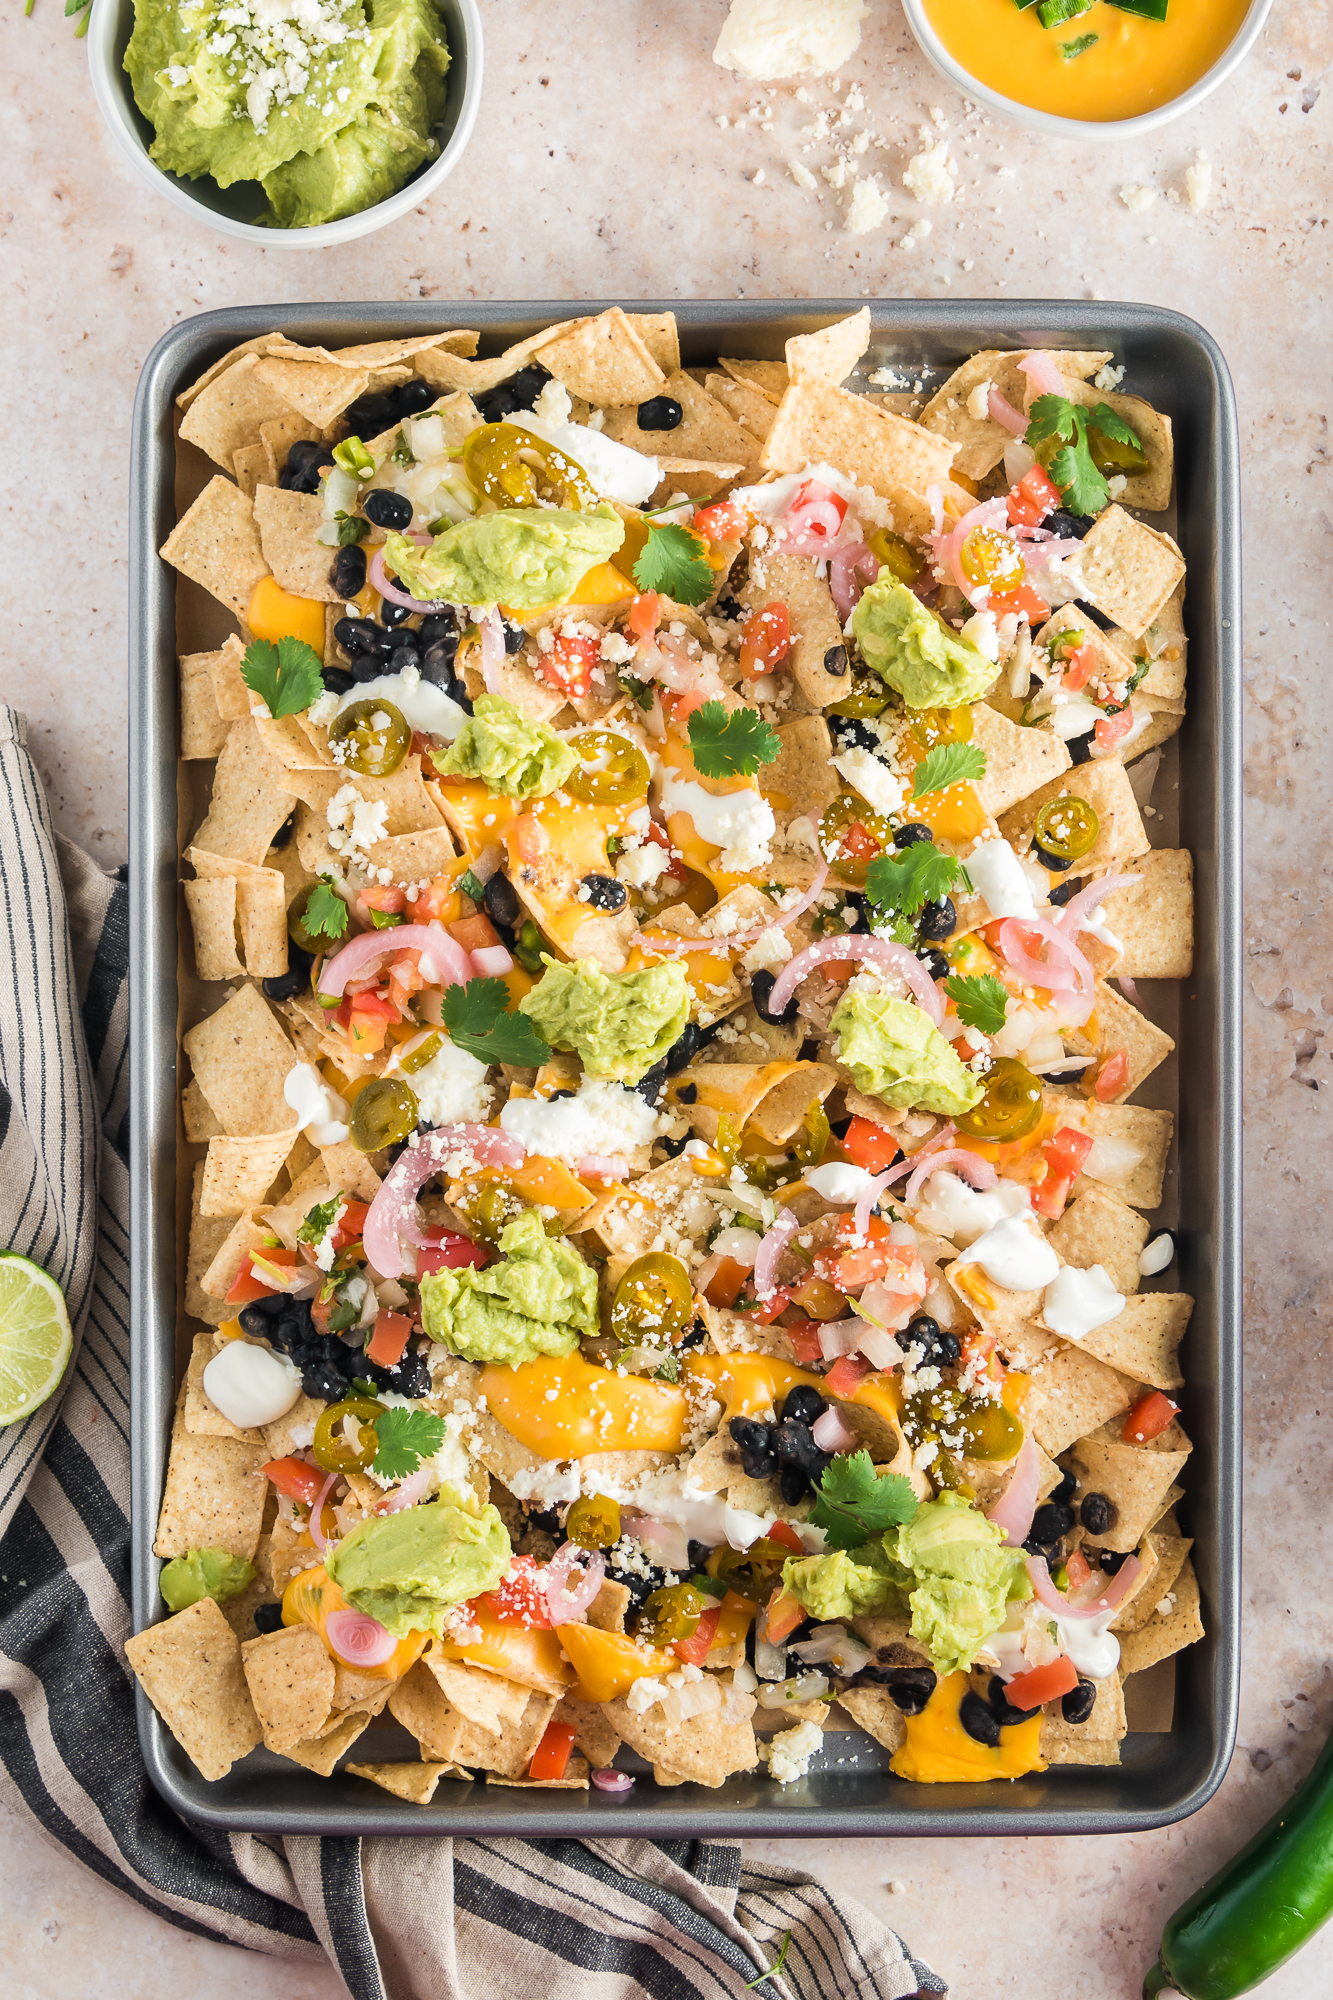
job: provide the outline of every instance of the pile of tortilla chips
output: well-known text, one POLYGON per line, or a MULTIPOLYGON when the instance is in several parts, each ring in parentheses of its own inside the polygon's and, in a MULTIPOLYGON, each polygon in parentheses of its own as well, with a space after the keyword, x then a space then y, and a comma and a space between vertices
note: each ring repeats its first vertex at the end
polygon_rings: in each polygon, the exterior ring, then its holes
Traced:
MULTIPOLYGON (((541 1210, 597 1270, 602 1309, 636 1258, 663 1254, 700 1273, 719 1228, 766 1229, 783 1201, 818 1245, 846 1207, 789 1175, 775 1196, 737 1177, 749 1160, 788 1161, 820 1117, 876 1126, 909 1157, 949 1136, 928 1110, 893 1108, 857 1090, 828 1022, 841 987, 816 975, 793 1022, 772 1022, 750 996, 757 971, 856 921, 838 872, 792 921, 784 911, 815 882, 821 814, 856 787, 857 765, 830 710, 848 694, 848 641, 823 562, 783 550, 775 521, 751 509, 745 533, 711 548, 716 583, 703 604, 661 604, 660 630, 720 683, 728 710, 757 709, 781 746, 757 777, 776 829, 760 864, 731 873, 683 814, 656 836, 672 853, 665 875, 625 865, 644 844, 571 819, 541 861, 519 861, 513 799, 443 781, 421 740, 390 777, 363 777, 338 762, 309 712, 274 719, 243 674, 255 590, 270 581, 322 624, 324 669, 349 667, 334 626, 380 607, 372 585, 350 606, 336 591, 321 500, 278 483, 294 443, 337 444, 356 400, 424 380, 455 447, 485 420, 475 401, 536 364, 564 389, 567 419, 657 460, 654 504, 688 525, 691 507, 830 467, 856 489, 863 520, 920 550, 982 499, 1008 492, 1007 431, 984 410, 987 384, 1019 409, 1034 399, 1016 353, 968 358, 929 398, 865 393, 870 312, 787 342, 785 355, 683 367, 673 316, 612 311, 551 326, 493 357, 465 330, 326 351, 263 335, 222 357, 179 398, 182 465, 199 489, 161 553, 240 629, 180 661, 181 756, 195 767, 184 832, 183 1166, 192 1188, 182 1326, 188 1348, 154 1550, 164 1558, 215 1548, 253 1564, 254 1580, 227 1601, 205 1597, 129 1641, 129 1661, 172 1733, 209 1780, 259 1746, 325 1776, 342 1767, 404 1800, 428 1804, 442 1779, 585 1787, 623 1751, 637 1753, 661 1784, 719 1784, 759 1763, 755 1730, 806 1720, 863 1731, 896 1753, 910 1728, 887 1688, 863 1677, 824 1698, 756 1709, 745 1635, 756 1605, 721 1623, 703 1672, 726 1698, 681 1721, 671 1700, 594 1699, 554 1633, 522 1651, 424 1635, 392 1675, 348 1665, 310 1621, 274 1625, 273 1607, 320 1559, 303 1509, 279 1502, 262 1466, 308 1449, 323 1403, 308 1393, 262 1430, 237 1427, 207 1396, 205 1368, 242 1331, 233 1294, 251 1262, 330 1198, 373 1203, 391 1159, 302 1130, 284 1089, 295 1065, 308 1064, 337 1098, 382 1075, 394 1047, 357 1054, 335 1016, 289 974, 289 910, 322 877, 368 927, 360 888, 439 889, 447 922, 475 917, 481 878, 502 863, 549 956, 616 974, 668 960, 683 941, 698 1046, 666 1087, 658 1138, 634 1149, 622 1184, 566 1160, 528 1158, 509 1196, 541 1210), (790 613, 790 658, 761 682, 742 682, 739 657, 746 616, 779 601, 790 613), (575 1747, 559 1779, 531 1779, 531 1761, 554 1721, 570 1725, 575 1747), (374 812, 375 839, 349 849, 335 800, 349 787, 374 812), (627 891, 617 911, 580 896, 590 850, 627 891), (391 1722, 416 1742, 416 1758, 359 1751, 391 1722), (665 397, 680 411, 672 431, 642 427, 643 405, 665 397)), ((1119 1315, 1073 1342, 1043 1324, 1041 1295, 978 1285, 959 1244, 921 1225, 933 1310, 958 1333, 991 1337, 1000 1362, 1026 1382, 1018 1408, 1039 1454, 1043 1500, 1067 1474, 1108 1503, 1110 1527, 1094 1537, 1076 1520, 1064 1552, 1139 1558, 1138 1580, 1113 1619, 1121 1656, 1081 1725, 1046 1707, 1038 1764, 1116 1763, 1126 1727, 1170 1727, 1170 1682, 1149 1673, 1202 1634, 1198 1585, 1178 1515, 1191 1443, 1177 1421, 1145 1443, 1126 1441, 1125 1417, 1152 1390, 1173 1394, 1192 1300, 1139 1270, 1173 1174, 1171 1110, 1131 1101, 1175 1046, 1135 1000, 1133 982, 1187 979, 1192 966, 1192 859, 1173 844, 1170 743, 1185 714, 1184 562, 1171 536, 1172 426, 1140 399, 1096 386, 1110 354, 1051 352, 1072 404, 1110 407, 1136 431, 1148 468, 1116 483, 1050 616, 1018 626, 966 733, 984 755, 984 775, 956 787, 971 833, 938 845, 964 858, 976 837, 1004 839, 1030 870, 1037 813, 1065 795, 1093 807, 1099 835, 1073 876, 1130 875, 1082 941, 1098 975, 1096 1009, 1046 1076, 1038 1140, 1000 1171, 1035 1184, 1042 1136, 1066 1127, 1097 1142, 1058 1219, 1030 1217, 1063 1266, 1101 1267, 1125 1302, 1119 1315), (1032 699, 1073 630, 1104 680, 1135 679, 1130 731, 1076 764, 1053 707, 1032 699)), ((751 1403, 693 1407, 680 1454, 616 1449, 553 1460, 509 1428, 480 1368, 436 1348, 424 1407, 448 1416, 468 1458, 472 1505, 497 1504, 517 1552, 542 1563, 556 1546, 545 1495, 634 1491, 675 1466, 692 1492, 800 1530, 812 1507, 745 1473, 725 1416, 774 1414, 773 1382, 797 1364, 800 1308, 773 1315, 698 1299, 696 1356, 774 1364, 751 1403)), ((612 726, 652 751, 671 726, 625 628, 636 580, 627 561, 621 588, 514 619, 519 643, 485 681, 476 648, 460 647, 457 670, 470 698, 488 689, 559 734, 612 726), (554 641, 573 632, 600 649, 590 692, 568 700, 541 668, 554 641)), ((887 1398, 828 1396, 874 1462, 932 1490, 887 1398)), ((578 1090, 582 1065, 567 1048, 539 1068, 491 1070, 492 1123, 507 1099, 578 1090)), ((904 1612, 851 1621, 881 1670, 930 1664, 904 1612)), ((633 1632, 635 1591, 611 1575, 586 1614, 596 1632, 633 1632)), ((385 1486, 353 1472, 334 1496, 340 1534, 382 1503, 385 1486)), ((428 1221, 467 1231, 467 1190, 457 1176, 421 1196, 428 1221)), ((909 719, 894 700, 873 732, 891 774, 909 719)), ((982 1507, 1003 1491, 1010 1467, 964 1462, 982 1507)), ((993 921, 976 893, 957 896, 957 940, 993 921)), ((367 444, 383 469, 394 431, 367 444)), ((619 505, 640 547, 649 524, 619 505)), ((439 1013, 406 1011, 412 1034, 439 1013)))

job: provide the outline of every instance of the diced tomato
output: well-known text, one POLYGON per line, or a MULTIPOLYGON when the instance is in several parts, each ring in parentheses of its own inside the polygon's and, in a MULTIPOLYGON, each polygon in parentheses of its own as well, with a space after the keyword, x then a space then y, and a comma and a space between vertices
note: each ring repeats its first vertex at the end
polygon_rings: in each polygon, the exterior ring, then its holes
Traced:
POLYGON ((746 1303, 743 1298, 736 1308, 741 1315, 753 1323, 763 1325, 772 1323, 792 1300, 791 1288, 778 1286, 765 1300, 746 1303))
POLYGON ((361 1239, 369 1205, 359 1200, 345 1199, 343 1212, 333 1233, 332 1241, 335 1255, 361 1239))
POLYGON ((987 607, 999 619, 1008 614, 1017 616, 1026 615, 1031 626, 1044 622, 1050 613, 1050 605, 1025 581, 1013 590, 1003 593, 992 592, 987 602, 987 607))
POLYGON ((553 1720, 547 1727, 529 1766, 528 1776, 535 1780, 557 1780, 563 1777, 568 1764, 576 1733, 574 1725, 553 1720))
MULTIPOLYGON (((346 1034, 349 1045, 357 1054, 377 1053, 382 1049, 388 1028, 403 1018, 399 1005, 373 992, 355 994, 350 1003, 346 1034)), ((391 970, 390 979, 392 984, 395 968, 391 970)), ((417 969, 413 965, 410 970, 415 974, 417 969)), ((420 974, 415 975, 420 986, 420 974)))
POLYGON ((702 1665, 711 1647, 721 1615, 722 1606, 718 1603, 705 1610, 701 1615, 694 1632, 686 1639, 673 1642, 671 1648, 684 1663, 696 1666, 702 1665))
POLYGON ((1070 1590, 1080 1589, 1089 1579, 1092 1573, 1091 1566, 1080 1549, 1075 1549, 1065 1560, 1065 1568, 1070 1590))
POLYGON ((428 884, 425 889, 419 892, 413 907, 413 922, 423 924, 433 919, 443 920, 445 912, 452 903, 456 909, 458 892, 452 875, 441 875, 428 884))
POLYGON ((414 729, 411 736, 409 749, 411 754, 418 755, 422 760, 422 773, 425 777, 438 778, 439 774, 436 769, 433 759, 436 746, 428 733, 414 729))
POLYGON ((535 864, 550 848, 550 838, 538 819, 532 813, 523 815, 514 822, 513 832, 515 844, 521 860, 535 864))
POLYGON ((1105 751, 1109 751, 1128 734, 1133 725, 1134 718, 1129 702, 1115 714, 1101 717, 1096 723, 1095 734, 1098 747, 1105 751))
MULTIPOLYGON (((259 1298, 274 1295, 277 1288, 256 1277, 248 1255, 225 1297, 225 1302, 233 1304, 247 1304, 259 1298)), ((297 1252, 282 1245, 262 1252, 267 1261, 278 1266, 293 1268, 297 1262, 297 1252)))
POLYGON ((416 1275, 418 1279, 443 1269, 482 1268, 490 1262, 493 1253, 488 1245, 474 1241, 457 1232, 441 1231, 436 1240, 416 1250, 416 1275))
POLYGON ((823 1359, 820 1338, 820 1323, 805 1319, 799 1326, 786 1325, 784 1329, 791 1343, 797 1364, 807 1368, 823 1359))
POLYGON ((1035 1212, 1050 1220, 1059 1220, 1064 1212, 1073 1179, 1072 1175, 1059 1173, 1048 1167, 1045 1178, 1031 1188, 1030 1201, 1035 1212))
POLYGON ((872 1364, 863 1356, 850 1354, 840 1357, 826 1373, 824 1383, 828 1393, 836 1397, 850 1398, 873 1371, 872 1364))
POLYGON ((551 1621, 545 1586, 545 1576, 530 1556, 515 1554, 506 1575, 492 1591, 482 1594, 476 1601, 501 1623, 519 1624, 532 1629, 551 1629, 551 1621))
POLYGON ((710 697, 700 688, 696 687, 679 693, 661 692, 659 697, 664 714, 671 726, 678 732, 683 734, 690 715, 703 706, 710 697))
POLYGON ((557 633, 550 649, 536 655, 537 670, 550 686, 569 697, 582 698, 591 692, 592 674, 600 659, 600 642, 597 638, 573 633, 557 633))
POLYGON ((732 1307, 749 1277, 747 1268, 730 1257, 723 1257, 702 1294, 710 1305, 725 1309, 732 1307))
POLYGON ((1005 1370, 998 1357, 996 1336, 974 1327, 960 1337, 961 1367, 969 1373, 969 1379, 975 1382, 983 1378, 998 1384, 1005 1380, 1005 1370))
POLYGON ((787 605, 779 600, 750 615, 742 627, 740 657, 741 672, 752 679, 770 672, 784 661, 790 649, 791 639, 790 611, 787 605))
POLYGON ((804 1556, 805 1549, 796 1530, 790 1523, 783 1521, 776 1521, 765 1531, 767 1539, 778 1543, 796 1556, 804 1556))
POLYGON ((1122 1049, 1114 1052, 1105 1059, 1097 1071, 1094 1087, 1096 1099, 1101 1102, 1108 1102, 1124 1090, 1128 1084, 1129 1072, 1128 1052, 1122 1049))
POLYGON ((649 591, 636 596, 630 606, 626 619, 626 628, 636 641, 645 642, 651 639, 656 630, 660 616, 660 599, 657 591, 649 591))
POLYGON ((773 1644, 779 1644, 805 1620, 806 1612, 797 1598, 786 1594, 779 1587, 774 1592, 767 1608, 764 1636, 773 1644))
POLYGON ((696 511, 691 522, 692 531, 711 542, 719 542, 741 538, 745 532, 747 517, 741 506, 728 501, 714 503, 696 511))
POLYGON ((1125 1442, 1133 1444, 1146 1443, 1165 1431, 1178 1413, 1179 1407, 1160 1391, 1154 1391, 1141 1399, 1132 1409, 1124 1424, 1122 1435, 1125 1442))
MULTIPOLYGON (((869 860, 878 856, 882 850, 882 844, 872 836, 858 818, 852 821, 839 835, 839 845, 842 855, 855 861, 869 860)), ((820 968, 828 975, 829 967, 820 968)))
POLYGON ((314 1505, 327 1477, 320 1469, 295 1456, 290 1456, 265 1463, 260 1469, 280 1493, 291 1499, 307 1505, 314 1505))
POLYGON ((379 1366, 394 1367, 401 1359, 414 1323, 408 1316, 382 1308, 376 1315, 373 1331, 365 1351, 369 1359, 379 1366))
POLYGON ((1005 1685, 1005 1697, 1013 1707, 1030 1711, 1073 1690, 1078 1685, 1078 1674, 1073 1662, 1066 1654, 1055 1660, 1017 1675, 1005 1685))
POLYGON ((1081 1173, 1094 1144, 1093 1136, 1070 1127, 1062 1127, 1043 1145, 1043 1152, 1055 1171, 1069 1173, 1073 1178, 1081 1173))
POLYGON ((1040 465, 1034 465, 1011 489, 1007 497, 1008 518, 1011 525, 1038 526, 1046 515, 1060 506, 1061 498, 1058 490, 1040 465))
POLYGON ((400 914, 404 912, 406 904, 405 891, 402 885, 392 884, 387 886, 379 885, 367 886, 358 893, 366 907, 383 913, 400 914))
POLYGON ((483 913, 479 912, 471 917, 455 921, 447 926, 449 934, 468 952, 494 947, 502 942, 490 919, 483 913))
POLYGON ((1091 678, 1097 667, 1097 659, 1091 642, 1086 642, 1068 655, 1064 663, 1061 685, 1066 692, 1080 691, 1091 678))
MULTIPOLYGON (((902 1245, 872 1239, 863 1246, 843 1252, 827 1274, 833 1283, 844 1291, 871 1283, 891 1271, 905 1279, 910 1278, 918 1262, 917 1251, 913 1245, 902 1245)), ((820 1275, 825 1274, 821 1264, 820 1275)))
POLYGON ((899 1156, 899 1147, 891 1131, 857 1114, 852 1117, 840 1144, 849 1162, 873 1174, 878 1174, 886 1170, 899 1156))

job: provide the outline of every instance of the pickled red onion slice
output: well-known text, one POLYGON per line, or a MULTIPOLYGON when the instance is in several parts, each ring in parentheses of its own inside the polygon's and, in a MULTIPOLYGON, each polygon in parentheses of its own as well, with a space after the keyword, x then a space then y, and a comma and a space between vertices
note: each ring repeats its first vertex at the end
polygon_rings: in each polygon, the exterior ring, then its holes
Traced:
POLYGON ((941 1150, 915 1165, 904 1191, 904 1203, 909 1206, 915 1203, 923 1181, 936 1171, 951 1168, 975 1191, 986 1191, 996 1185, 998 1177, 995 1167, 980 1155, 961 1148, 941 1150))
POLYGON ((381 1277, 398 1278, 405 1274, 402 1239, 413 1245, 421 1242, 415 1197, 422 1186, 443 1167, 450 1155, 465 1154, 482 1165, 517 1167, 526 1157, 526 1148, 520 1140, 495 1128, 475 1125, 445 1125, 414 1138, 396 1161, 376 1193, 365 1218, 362 1239, 368 1262, 381 1277))
POLYGON ((1063 396, 1066 386, 1065 378, 1060 374, 1049 353, 1040 349, 1031 351, 1018 361, 1017 366, 1027 377, 1039 395, 1052 394, 1063 396))
POLYGON ((919 959, 904 947, 890 940, 857 935, 818 941, 796 955, 776 979, 766 1009, 772 1015, 781 1015, 795 990, 819 965, 836 960, 859 960, 899 974, 936 1027, 944 1021, 945 1005, 941 994, 919 959))
POLYGON ((322 1515, 325 1504, 332 1489, 340 1475, 335 1471, 329 1474, 323 1484, 311 1511, 308 1526, 314 1546, 324 1555, 333 1545, 333 1541, 324 1534, 322 1527, 322 1515))
POLYGON ((499 671, 505 656, 505 647, 502 623, 498 611, 492 610, 479 620, 480 642, 480 670, 487 693, 496 696, 499 692, 499 671))
POLYGON ((418 600, 390 581, 385 567, 383 546, 372 552, 368 566, 369 581, 384 599, 398 606, 423 615, 434 615, 449 609, 445 600, 418 600))
POLYGON ((1030 1433, 1025 1433, 1023 1443, 1004 1491, 987 1513, 987 1518, 1004 1532, 1006 1547, 1019 1548, 1029 1534, 1036 1509, 1040 1476, 1040 1458, 1030 1433))
POLYGON ((1015 437, 1024 438, 1028 425, 1028 419, 1015 409, 995 386, 990 384, 988 396, 988 414, 991 420, 998 423, 1015 437))
POLYGON ((568 1540, 554 1555, 546 1567, 545 1590, 552 1626, 582 1621, 601 1588, 606 1572, 606 1558, 600 1550, 589 1551, 568 1540), (580 1581, 570 1589, 568 1580, 575 1565, 581 1566, 583 1573, 580 1581))
POLYGON ((874 582, 879 570, 878 560, 863 541, 845 545, 832 553, 829 560, 829 585, 840 619, 844 624, 859 600, 863 588, 874 582))
POLYGON ((356 978, 378 961, 401 950, 418 950, 420 970, 429 984, 441 986, 464 984, 474 975, 470 955, 437 923, 401 926, 382 931, 369 931, 351 940, 324 963, 320 973, 319 992, 327 996, 342 996, 349 981, 356 978))
POLYGON ((775 1279, 778 1262, 785 1247, 800 1226, 797 1218, 789 1209, 782 1209, 762 1239, 755 1257, 754 1270, 754 1285, 757 1296, 762 1300, 771 1297, 776 1288, 775 1279))
POLYGON ((1074 1604, 1060 1592, 1050 1576, 1046 1560, 1029 1554, 1026 1558, 1026 1565, 1036 1596, 1045 1605, 1067 1619, 1088 1620, 1102 1616, 1118 1607, 1128 1594, 1139 1574, 1142 1564, 1139 1558, 1131 1556, 1093 1602, 1085 1604, 1074 1604))
POLYGON ((349 1666, 367 1668, 383 1664, 393 1655, 397 1642, 393 1635, 373 1617, 355 1610, 338 1610, 328 1614, 325 1620, 325 1634, 329 1647, 337 1657, 349 1666))

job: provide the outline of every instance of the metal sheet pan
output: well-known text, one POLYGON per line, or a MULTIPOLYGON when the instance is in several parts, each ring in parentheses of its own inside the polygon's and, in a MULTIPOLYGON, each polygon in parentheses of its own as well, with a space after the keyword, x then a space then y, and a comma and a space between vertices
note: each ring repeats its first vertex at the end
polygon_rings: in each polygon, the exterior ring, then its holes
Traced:
MULTIPOLYGON (((808 1781, 781 1792, 765 1778, 734 1778, 721 1789, 640 1787, 623 1803, 598 1793, 527 1792, 444 1781, 429 1808, 409 1805, 345 1775, 323 1780, 260 1749, 217 1784, 202 1781, 140 1692, 139 1731, 149 1777, 173 1809, 212 1826, 283 1834, 472 1833, 807 1837, 1132 1832, 1178 1821, 1203 1806, 1221 1781, 1234 1745, 1239 1670, 1240 1450, 1240 530, 1237 425, 1231 382, 1220 350, 1200 326, 1176 313, 1130 303, 909 301, 872 303, 873 344, 862 370, 891 365, 915 380, 984 347, 1107 346, 1128 369, 1128 386, 1171 414, 1176 439, 1177 534, 1188 563, 1189 709, 1179 744, 1179 841, 1194 853, 1197 906, 1196 972, 1188 982, 1144 996, 1180 1046, 1165 1087, 1178 1113, 1175 1191, 1163 1220, 1179 1229, 1179 1280, 1198 1300, 1183 1351, 1183 1419, 1195 1443, 1183 1513, 1194 1544, 1208 1638, 1179 1656, 1174 1725, 1167 1734, 1130 1733, 1119 1768, 1059 1768, 1009 1784, 923 1787, 893 1779, 884 1753, 860 1735, 833 1737, 808 1781)), ((174 1396, 179 1255, 176 1085, 178 1064, 177 577, 155 554, 175 521, 178 501, 173 397, 215 358, 251 335, 278 327, 296 340, 336 345, 458 325, 479 327, 488 353, 580 308, 561 302, 259 306, 212 312, 173 327, 145 362, 134 412, 131 494, 132 1153, 134 1622, 137 1631, 163 1614, 152 1547, 174 1396)), ((782 358, 784 340, 859 309, 860 300, 674 304, 687 366, 730 352, 782 358)), ((1158 779, 1168 839, 1175 839, 1173 786, 1158 779)), ((405 1736, 374 1755, 413 1755, 405 1736)))

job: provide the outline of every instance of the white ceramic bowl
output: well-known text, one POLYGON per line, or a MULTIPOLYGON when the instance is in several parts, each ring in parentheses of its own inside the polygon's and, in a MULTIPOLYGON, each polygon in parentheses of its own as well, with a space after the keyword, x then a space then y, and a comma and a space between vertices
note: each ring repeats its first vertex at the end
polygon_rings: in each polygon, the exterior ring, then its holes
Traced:
POLYGON ((1273 0, 1253 0, 1234 40, 1212 67, 1186 91, 1159 107, 1134 117, 1104 122, 1074 119, 1032 108, 1004 95, 972 75, 947 48, 928 17, 923 0, 901 0, 915 40, 932 66, 970 100, 1028 129, 1054 137, 1105 141, 1145 136, 1191 110, 1217 89, 1246 57, 1265 24, 1273 0))
POLYGON ((134 24, 133 0, 94 0, 87 43, 94 97, 119 153, 144 182, 209 230, 268 248, 318 249, 343 244, 381 228, 414 210, 434 193, 453 170, 468 144, 477 116, 482 88, 483 40, 477 0, 439 0, 450 54, 445 114, 436 128, 440 155, 394 195, 352 216, 307 228, 260 227, 254 219, 265 207, 261 188, 252 180, 223 191, 210 179, 189 180, 164 171, 148 156, 153 129, 137 108, 123 58, 134 24))

